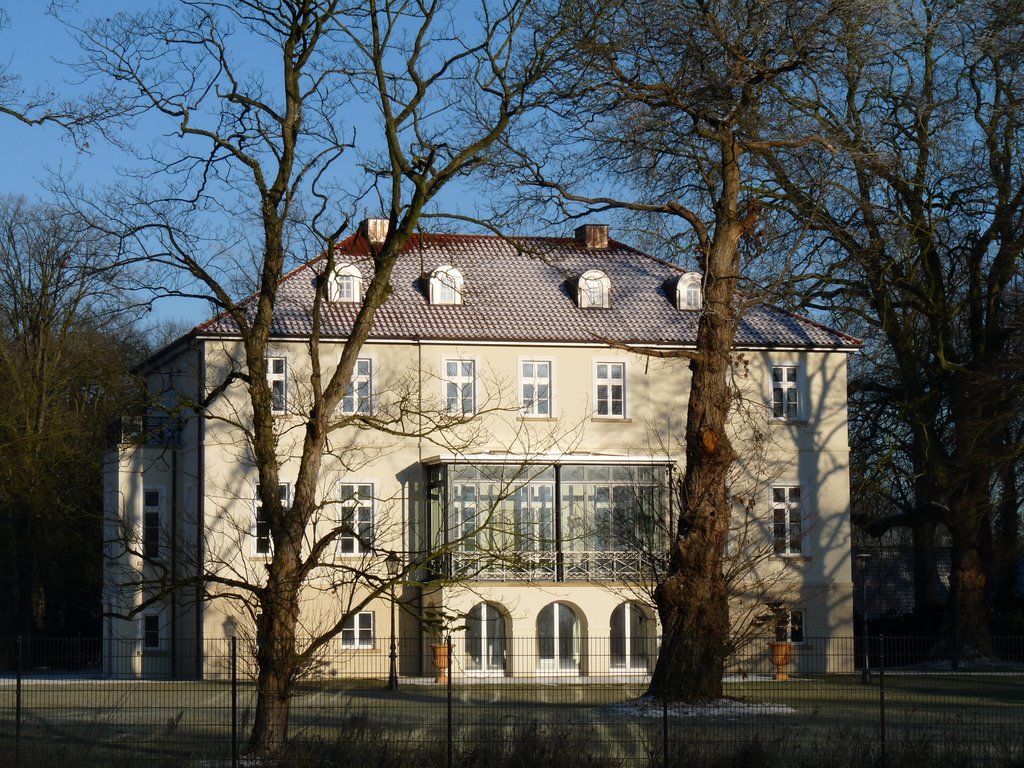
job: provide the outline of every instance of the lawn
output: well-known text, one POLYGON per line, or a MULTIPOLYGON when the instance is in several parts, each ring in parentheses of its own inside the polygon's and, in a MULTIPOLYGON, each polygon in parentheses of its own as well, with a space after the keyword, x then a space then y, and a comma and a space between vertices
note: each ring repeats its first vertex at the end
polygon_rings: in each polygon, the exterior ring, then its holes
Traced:
MULTIPOLYGON (((453 685, 451 705, 452 741, 458 765, 501 763, 495 756, 534 768, 568 758, 577 765, 593 758, 593 765, 662 765, 667 740, 670 762, 690 763, 714 755, 741 754, 741 763, 755 765, 752 749, 765 765, 866 765, 881 755, 882 711, 878 676, 866 687, 857 675, 797 678, 785 683, 763 680, 727 682, 726 696, 759 707, 670 708, 665 720, 660 705, 634 706, 643 682, 607 684, 496 680, 453 685)), ((124 765, 206 765, 231 758, 231 686, 223 682, 59 680, 24 681, 20 734, 16 733, 14 680, 0 681, 0 748, 8 759, 19 756, 21 764, 124 765)), ((884 729, 888 756, 903 756, 899 764, 973 764, 989 758, 999 766, 1016 759, 1024 765, 1024 675, 937 674, 886 674, 884 729)), ((294 742, 346 756, 323 764, 365 765, 370 754, 375 765, 445 765, 449 712, 445 687, 404 682, 398 692, 387 691, 379 680, 310 682, 301 686, 293 702, 291 732, 294 742)), ((238 732, 242 747, 252 719, 254 692, 250 684, 238 686, 238 732)))

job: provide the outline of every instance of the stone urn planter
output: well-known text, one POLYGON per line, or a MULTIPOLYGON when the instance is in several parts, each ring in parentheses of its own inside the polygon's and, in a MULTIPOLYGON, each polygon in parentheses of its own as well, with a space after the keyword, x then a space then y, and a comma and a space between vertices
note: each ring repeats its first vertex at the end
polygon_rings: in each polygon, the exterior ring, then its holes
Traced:
POLYGON ((778 641, 769 643, 769 647, 771 652, 771 662, 776 668, 774 679, 777 681, 787 681, 789 678, 785 668, 790 662, 792 657, 792 643, 787 641, 778 641))
POLYGON ((448 670, 449 648, 448 643, 438 643, 431 646, 433 657, 433 664, 438 673, 435 679, 436 684, 447 684, 448 680, 448 670))

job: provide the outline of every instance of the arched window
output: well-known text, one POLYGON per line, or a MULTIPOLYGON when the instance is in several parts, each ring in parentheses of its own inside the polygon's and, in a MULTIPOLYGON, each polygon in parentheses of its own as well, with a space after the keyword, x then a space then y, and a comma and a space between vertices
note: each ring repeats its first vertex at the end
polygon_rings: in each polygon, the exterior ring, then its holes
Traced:
POLYGON ((643 672, 649 671, 653 648, 653 620, 645 607, 633 602, 625 602, 615 608, 611 617, 611 665, 613 669, 620 670, 643 672))
POLYGON ((581 643, 580 622, 574 610, 568 605, 561 603, 551 603, 539 612, 537 622, 538 652, 540 670, 578 673, 580 669, 581 653, 581 643))
POLYGON ((498 607, 487 603, 479 603, 471 609, 467 617, 466 628, 466 668, 468 672, 491 673, 504 673, 506 652, 507 634, 505 619, 498 607))
POLYGON ((346 303, 359 303, 362 299, 362 275, 358 268, 351 264, 337 266, 329 286, 329 294, 328 299, 333 302, 346 303))
POLYGON ((582 308, 610 308, 610 280, 604 272, 597 269, 585 271, 578 281, 578 306, 582 308))
POLYGON ((676 308, 682 310, 698 310, 702 308, 703 301, 702 290, 702 274, 693 272, 689 272, 679 277, 676 286, 676 308))
POLYGON ((431 305, 462 305, 462 298, 464 281, 461 272, 453 266, 444 265, 434 270, 430 277, 429 288, 429 300, 431 305))

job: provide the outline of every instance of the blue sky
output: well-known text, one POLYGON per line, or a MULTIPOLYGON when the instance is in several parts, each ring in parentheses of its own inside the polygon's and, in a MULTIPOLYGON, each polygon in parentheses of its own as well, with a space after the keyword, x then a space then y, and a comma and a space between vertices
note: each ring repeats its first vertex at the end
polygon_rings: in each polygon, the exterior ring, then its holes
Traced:
MULTIPOLYGON (((30 127, 10 118, 0 118, 0 145, 6 148, 0 176, 0 194, 24 196, 32 200, 46 201, 50 196, 46 185, 55 174, 89 189, 117 182, 119 168, 125 164, 125 157, 101 140, 91 140, 87 151, 76 147, 59 126, 47 125, 30 127)), ((8 17, 8 26, 0 32, 0 55, 9 72, 21 77, 21 89, 30 93, 40 90, 71 96, 82 91, 76 73, 68 66, 78 55, 73 38, 65 26, 47 12, 48 3, 42 0, 0 1, 8 17)), ((154 321, 173 320, 195 324, 205 319, 210 313, 206 302, 170 299, 157 303, 152 316, 154 321)), ((154 3, 86 0, 62 3, 69 19, 85 19, 122 10, 136 10, 154 3)))
MULTIPOLYGON (((133 167, 133 159, 108 145, 100 138, 93 138, 85 151, 75 146, 59 127, 47 125, 31 127, 7 117, 0 117, 0 141, 7 150, 0 174, 0 194, 23 195, 31 199, 44 201, 48 198, 47 183, 57 176, 75 186, 96 189, 119 183, 119 170, 133 167)), ((80 76, 69 66, 79 55, 73 36, 63 24, 47 12, 48 0, 0 0, 0 5, 7 13, 8 26, 0 31, 0 59, 11 73, 20 76, 22 90, 31 93, 38 89, 62 96, 74 96, 88 89, 77 82, 80 76)), ((58 0, 64 16, 74 24, 98 16, 110 16, 120 11, 137 11, 160 4, 154 0, 58 0)), ((210 315, 207 302, 166 299, 157 303, 153 316, 196 324, 210 315)), ((152 135, 146 135, 146 121, 128 138, 138 146, 148 146, 160 138, 156 130, 167 131, 167 122, 149 123, 157 126, 152 135)), ((463 190, 451 189, 444 195, 447 208, 472 206, 474 199, 463 190)), ((372 147, 377 134, 372 125, 359 126, 359 142, 362 148, 372 147)), ((352 111, 372 120, 372 109, 352 111)), ((378 211, 360 211, 360 215, 377 215, 378 211)))
MULTIPOLYGON (((22 88, 29 93, 38 89, 72 97, 88 89, 77 82, 79 76, 69 65, 80 56, 72 35, 62 23, 46 12, 51 1, 59 4, 66 19, 79 24, 97 16, 108 17, 122 11, 135 12, 162 4, 156 0, 0 0, 9 17, 7 28, 0 30, 0 63, 22 78, 22 88)), ((85 152, 73 144, 58 126, 27 127, 12 118, 0 117, 0 141, 7 150, 0 174, 0 194, 14 194, 44 201, 48 198, 47 183, 57 176, 74 186, 97 190, 120 183, 119 170, 133 168, 133 159, 96 137, 85 152)), ((358 128, 359 151, 347 155, 341 167, 357 168, 361 152, 372 150, 380 141, 374 118, 375 109, 368 104, 363 108, 348 109, 344 120, 358 128)), ((209 317, 209 304, 200 300, 165 299, 155 304, 153 318, 170 319, 195 324, 209 317)), ((454 184, 445 190, 440 200, 446 211, 472 214, 485 198, 476 190, 454 184)), ((169 128, 166 122, 148 121, 152 133, 146 135, 145 126, 128 137, 137 146, 151 146, 169 128)), ((245 48, 251 66, 261 68, 264 60, 250 47, 245 48)), ((357 217, 379 215, 380 210, 353 210, 357 217)), ((467 10, 456 14, 459 22, 472 19, 467 10)), ((522 222, 525 231, 534 231, 534 226, 522 222)))

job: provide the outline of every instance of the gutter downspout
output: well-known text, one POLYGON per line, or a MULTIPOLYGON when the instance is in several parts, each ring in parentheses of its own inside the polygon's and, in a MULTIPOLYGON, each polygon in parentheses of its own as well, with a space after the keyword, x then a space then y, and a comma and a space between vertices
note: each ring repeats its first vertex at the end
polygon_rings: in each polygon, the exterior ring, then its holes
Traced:
MULTIPOLYGON (((203 598, 204 588, 202 578, 204 570, 205 554, 204 524, 205 520, 205 420, 202 413, 196 412, 196 552, 195 625, 195 679, 203 679, 203 598)), ((196 402, 202 402, 205 388, 205 341, 200 341, 196 349, 197 357, 196 376, 197 395, 196 402)))
MULTIPOLYGON (((171 510, 171 583, 175 588, 178 583, 178 461, 179 450, 176 444, 171 451, 172 464, 171 469, 171 497, 170 502, 171 510)), ((178 590, 172 587, 170 603, 170 640, 171 648, 170 671, 172 679, 177 679, 178 665, 178 634, 177 630, 178 618, 178 590)))

